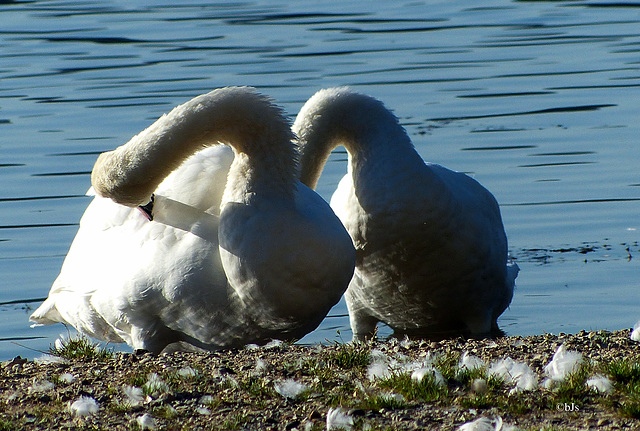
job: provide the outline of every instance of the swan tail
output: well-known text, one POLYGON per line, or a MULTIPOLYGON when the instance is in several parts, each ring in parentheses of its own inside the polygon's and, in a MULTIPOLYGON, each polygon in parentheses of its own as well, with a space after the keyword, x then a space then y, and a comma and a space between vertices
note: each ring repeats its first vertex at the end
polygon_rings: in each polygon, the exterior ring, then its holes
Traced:
POLYGON ((507 265, 506 285, 508 289, 510 289, 512 295, 515 287, 515 281, 518 275, 520 269, 515 261, 510 261, 507 265))
POLYGON ((55 302, 51 298, 47 298, 31 315, 28 319, 35 324, 32 327, 44 325, 49 325, 57 323, 64 323, 65 321, 60 313, 57 308, 55 302))

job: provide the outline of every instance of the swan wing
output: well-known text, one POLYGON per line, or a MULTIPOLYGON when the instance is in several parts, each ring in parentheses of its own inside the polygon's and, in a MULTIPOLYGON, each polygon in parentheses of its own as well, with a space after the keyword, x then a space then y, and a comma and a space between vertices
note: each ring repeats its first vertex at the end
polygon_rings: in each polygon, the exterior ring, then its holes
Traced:
POLYGON ((171 173, 158 187, 155 193, 180 202, 198 209, 219 214, 219 209, 226 182, 228 172, 234 157, 233 150, 225 145, 216 145, 204 149, 196 153, 189 158, 176 170, 171 173))
MULTIPOLYGON (((219 298, 196 299, 198 295, 191 286, 200 285, 215 285, 225 290, 226 278, 219 262, 217 234, 218 217, 205 211, 217 212, 229 167, 233 159, 233 152, 225 146, 215 146, 197 153, 164 180, 158 188, 158 221, 150 222, 136 209, 116 204, 112 200, 96 196, 89 205, 81 220, 79 229, 46 301, 31 315, 31 320, 39 324, 68 323, 84 333, 103 340, 132 343, 132 328, 158 319, 180 326, 186 324, 175 317, 179 304, 194 307, 219 298)), ((190 326, 197 326, 198 321, 194 320, 190 326)))
POLYGON ((346 297, 355 334, 369 335, 375 325, 372 319, 383 321, 401 332, 445 328, 466 327, 475 333, 488 333, 497 318, 511 302, 516 271, 507 269, 507 242, 498 205, 492 194, 469 176, 432 164, 425 164, 417 171, 407 170, 393 178, 360 180, 357 194, 350 179, 343 179, 332 199, 332 206, 353 238, 358 258, 356 272, 346 297))
POLYGON ((320 196, 302 184, 298 182, 294 205, 283 200, 271 199, 253 208, 246 205, 228 203, 223 209, 220 231, 220 242, 222 259, 229 281, 239 301, 243 303, 243 308, 250 311, 257 327, 262 328, 266 337, 277 332, 291 338, 300 337, 314 329, 326 315, 330 308, 337 303, 345 290, 353 273, 355 258, 352 242, 348 234, 328 205, 320 196))

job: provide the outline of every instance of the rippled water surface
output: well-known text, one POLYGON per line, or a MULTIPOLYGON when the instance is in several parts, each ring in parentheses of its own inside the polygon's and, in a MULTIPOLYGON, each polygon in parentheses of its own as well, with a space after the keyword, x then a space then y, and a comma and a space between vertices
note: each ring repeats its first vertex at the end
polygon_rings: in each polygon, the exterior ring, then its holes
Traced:
MULTIPOLYGON (((640 317, 639 269, 640 175, 637 168, 640 154, 640 4, 631 2, 575 1, 509 1, 505 0, 400 2, 209 2, 194 0, 186 3, 63 1, 0 1, 0 360, 17 355, 36 356, 66 330, 62 325, 30 329, 27 316, 45 298, 77 229, 77 224, 90 199, 83 195, 90 184, 89 173, 97 154, 122 144, 174 106, 211 89, 228 85, 253 85, 272 97, 292 116, 317 89, 344 84, 382 99, 400 117, 424 159, 470 174, 492 191, 500 202, 512 254, 521 268, 514 301, 499 323, 510 335, 630 328, 640 317)), ((316 331, 302 341, 311 342, 351 337, 345 307, 341 302, 316 331)), ((335 151, 317 189, 327 200, 346 169, 344 152, 335 151)))

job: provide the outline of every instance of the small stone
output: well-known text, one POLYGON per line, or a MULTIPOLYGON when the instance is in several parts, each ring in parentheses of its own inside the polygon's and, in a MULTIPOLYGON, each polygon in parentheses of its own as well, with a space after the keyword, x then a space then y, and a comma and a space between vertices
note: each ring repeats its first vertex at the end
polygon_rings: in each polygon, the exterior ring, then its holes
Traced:
POLYGON ((290 430, 297 429, 297 427, 302 423, 298 420, 294 420, 290 422, 285 426, 286 431, 287 430, 290 430))
POLYGON ((312 420, 316 419, 314 420, 322 419, 322 415, 316 410, 314 410, 308 414, 308 419, 312 420))

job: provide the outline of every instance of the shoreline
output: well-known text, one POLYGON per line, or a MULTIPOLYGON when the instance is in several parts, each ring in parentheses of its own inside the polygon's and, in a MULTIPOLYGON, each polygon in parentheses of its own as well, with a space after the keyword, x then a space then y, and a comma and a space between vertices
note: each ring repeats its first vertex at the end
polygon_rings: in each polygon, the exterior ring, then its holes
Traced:
POLYGON ((640 415, 640 344, 631 340, 629 330, 505 337, 493 340, 398 341, 394 339, 367 343, 302 346, 276 342, 266 346, 226 351, 199 353, 179 352, 163 355, 104 352, 83 338, 78 342, 86 350, 74 359, 25 360, 19 357, 0 365, 0 429, 167 429, 259 429, 318 430, 327 429, 327 415, 331 425, 342 419, 355 430, 456 429, 466 423, 482 418, 521 430, 633 430, 640 415), (571 376, 545 389, 546 369, 560 346, 580 354, 581 360, 571 376), (519 390, 507 374, 498 379, 490 370, 506 358, 527 366, 535 380, 535 388, 519 390), (605 375, 613 385, 607 393, 588 388, 584 381, 598 375, 605 375), (419 384, 409 376, 420 367, 430 370, 419 384), (463 369, 460 362, 463 355, 478 368, 463 369), (631 370, 625 374, 617 369, 626 367, 631 370), (73 404, 82 399, 87 405, 73 404))

